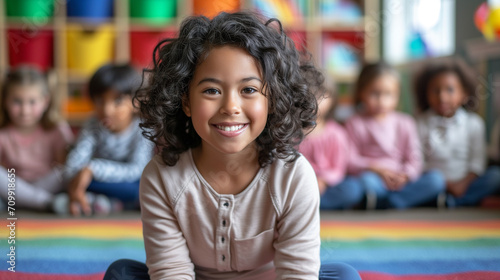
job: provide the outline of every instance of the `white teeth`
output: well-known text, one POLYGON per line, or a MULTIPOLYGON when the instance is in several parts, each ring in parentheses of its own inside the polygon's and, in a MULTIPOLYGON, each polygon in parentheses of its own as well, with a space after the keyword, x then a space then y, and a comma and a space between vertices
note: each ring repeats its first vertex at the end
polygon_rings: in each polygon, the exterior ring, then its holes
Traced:
POLYGON ((217 128, 221 130, 228 131, 228 132, 231 131, 236 131, 241 129, 245 126, 243 125, 231 126, 223 126, 217 125, 217 128))

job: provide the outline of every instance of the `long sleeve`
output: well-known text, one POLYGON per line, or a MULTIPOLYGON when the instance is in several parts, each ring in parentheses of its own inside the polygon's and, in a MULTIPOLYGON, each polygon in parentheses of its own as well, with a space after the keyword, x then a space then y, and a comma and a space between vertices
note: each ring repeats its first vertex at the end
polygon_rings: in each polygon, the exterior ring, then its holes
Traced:
POLYGON ((319 193, 314 172, 308 163, 303 158, 299 158, 296 173, 291 180, 288 193, 283 196, 283 204, 282 213, 279 213, 279 220, 277 224, 278 237, 274 243, 275 253, 274 263, 276 269, 277 279, 318 279, 320 263, 319 255, 320 243, 319 227, 320 223, 319 216, 319 193))
POLYGON ((474 114, 470 114, 468 119, 469 137, 469 145, 468 149, 469 151, 468 168, 470 172, 480 175, 484 172, 485 168, 486 160, 486 151, 485 130, 485 126, 483 120, 478 115, 474 114))
POLYGON ((131 155, 129 159, 125 162, 111 160, 99 158, 94 158, 89 162, 89 167, 92 171, 94 180, 105 182, 126 182, 135 181, 139 179, 146 164, 151 159, 152 151, 151 147, 145 138, 139 134, 135 136, 134 143, 130 149, 131 155))
POLYGON ((359 151, 359 147, 361 146, 361 139, 363 139, 363 135, 360 135, 359 131, 356 126, 355 120, 351 119, 351 120, 347 122, 345 126, 348 138, 350 142, 350 151, 348 167, 348 173, 358 174, 364 171, 370 167, 372 163, 371 164, 372 159, 367 157, 362 156, 359 151))
POLYGON ((342 136, 338 135, 337 138, 337 142, 333 145, 330 156, 331 160, 331 168, 323 170, 318 173, 318 177, 323 179, 330 186, 334 186, 340 183, 344 178, 346 174, 349 160, 350 150, 348 141, 346 139, 345 133, 343 133, 342 136))
POLYGON ((299 147, 299 150, 309 162, 313 168, 318 178, 326 182, 328 186, 335 186, 343 180, 346 174, 349 155, 350 155, 348 145, 347 137, 344 128, 333 122, 328 122, 320 134, 314 135, 308 135, 299 147))
POLYGON ((67 150, 74 140, 74 136, 68 123, 66 122, 61 122, 57 127, 56 129, 57 133, 55 138, 52 144, 53 150, 55 155, 54 155, 57 161, 62 164, 64 159, 66 155, 67 150))
POLYGON ((164 183, 160 175, 160 170, 161 166, 154 158, 145 168, 140 181, 140 193, 141 215, 143 226, 143 234, 147 258, 146 263, 148 267, 150 276, 152 280, 161 279, 195 279, 194 266, 189 256, 189 250, 185 239, 178 222, 174 214, 171 202, 174 198, 168 197, 164 183))
POLYGON ((416 180, 420 175, 422 171, 423 162, 422 161, 422 156, 420 140, 417 131, 416 125, 413 119, 408 118, 406 122, 405 120, 399 128, 406 130, 405 132, 406 137, 402 140, 405 141, 405 147, 403 150, 403 171, 408 177, 410 181, 416 180))
POLYGON ((65 167, 64 176, 65 180, 70 180, 83 168, 87 166, 94 153, 96 146, 96 136, 95 131, 92 127, 91 123, 89 122, 84 125, 81 131, 73 148, 67 157, 65 167))

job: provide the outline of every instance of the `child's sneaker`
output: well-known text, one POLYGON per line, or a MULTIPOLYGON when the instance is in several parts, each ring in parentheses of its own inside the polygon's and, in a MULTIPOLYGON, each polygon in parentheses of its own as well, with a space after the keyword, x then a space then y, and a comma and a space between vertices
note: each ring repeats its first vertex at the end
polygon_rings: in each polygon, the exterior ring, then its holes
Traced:
POLYGON ((440 209, 444 209, 446 208, 446 204, 447 196, 446 192, 440 192, 437 198, 437 208, 440 209))
POLYGON ((108 198, 107 196, 100 194, 96 195, 95 196, 95 197, 91 203, 92 209, 93 214, 98 215, 109 215, 110 213, 114 213, 123 211, 123 204, 120 200, 113 198, 108 198))
MULTIPOLYGON (((87 192, 86 194, 87 200, 90 206, 93 215, 98 215, 102 216, 107 215, 114 212, 121 212, 123 209, 123 203, 116 199, 111 199, 104 195, 87 192)), ((55 196, 52 205, 52 209, 56 214, 61 215, 69 215, 69 197, 67 193, 62 193, 55 196)))
POLYGON ((55 196, 52 202, 52 211, 57 214, 60 215, 69 215, 69 198, 67 193, 62 193, 55 195, 55 196))
POLYGON ((439 194, 437 198, 437 208, 440 209, 452 208, 456 208, 456 204, 454 196, 445 192, 443 192, 439 194))
POLYGON ((377 206, 377 198, 376 193, 372 192, 367 192, 366 197, 366 210, 375 210, 377 206))

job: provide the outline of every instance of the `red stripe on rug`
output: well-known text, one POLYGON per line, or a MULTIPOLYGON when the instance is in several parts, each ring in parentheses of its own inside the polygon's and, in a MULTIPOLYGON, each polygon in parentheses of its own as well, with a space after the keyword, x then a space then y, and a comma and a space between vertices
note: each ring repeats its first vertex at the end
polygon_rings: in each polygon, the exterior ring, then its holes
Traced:
POLYGON ((11 280, 102 280, 105 273, 91 274, 80 275, 58 274, 48 274, 30 273, 16 272, 4 271, 0 271, 0 279, 11 280))
POLYGON ((468 272, 448 274, 436 275, 395 275, 382 273, 372 272, 359 272, 363 280, 477 280, 496 279, 500 279, 500 272, 474 271, 472 272, 468 272))

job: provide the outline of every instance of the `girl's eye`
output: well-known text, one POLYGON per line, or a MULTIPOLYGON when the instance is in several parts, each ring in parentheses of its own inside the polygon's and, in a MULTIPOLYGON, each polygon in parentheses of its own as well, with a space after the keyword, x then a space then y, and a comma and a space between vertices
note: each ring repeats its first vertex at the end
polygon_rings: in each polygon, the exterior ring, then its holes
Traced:
POLYGON ((210 88, 212 89, 208 89, 204 91, 203 92, 203 93, 211 95, 219 94, 219 91, 216 89, 210 88))
POLYGON ((119 97, 121 98, 116 98, 114 102, 116 104, 114 105, 119 105, 123 102, 123 98, 119 97))
POLYGON ((452 87, 448 87, 446 88, 447 92, 452 93, 454 90, 454 88, 452 87))
POLYGON ((241 91, 245 94, 251 94, 257 92, 257 90, 253 88, 245 88, 241 91))

